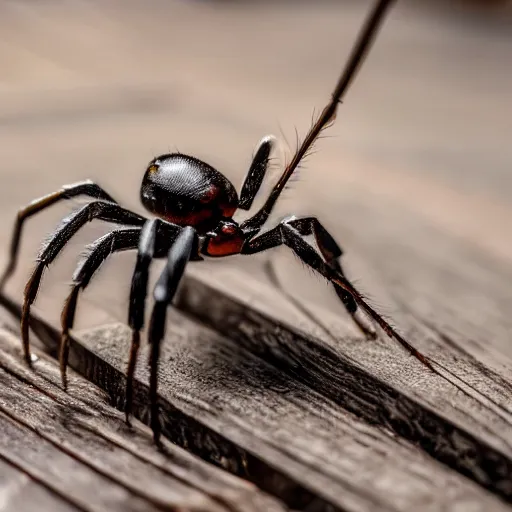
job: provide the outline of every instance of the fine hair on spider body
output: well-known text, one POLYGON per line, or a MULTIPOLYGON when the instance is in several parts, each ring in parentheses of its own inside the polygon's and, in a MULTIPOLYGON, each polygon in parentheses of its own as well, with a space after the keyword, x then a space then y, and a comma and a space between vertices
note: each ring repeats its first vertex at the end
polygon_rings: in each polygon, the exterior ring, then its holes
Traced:
POLYGON ((66 218, 41 248, 36 265, 25 287, 21 319, 21 333, 25 360, 30 366, 29 329, 30 309, 36 298, 44 271, 55 259, 77 231, 94 218, 117 224, 113 230, 87 246, 86 256, 79 262, 75 271, 71 290, 65 302, 61 317, 62 334, 59 355, 62 384, 66 387, 66 372, 71 330, 73 326, 80 291, 86 288, 96 271, 111 254, 127 250, 137 250, 137 257, 132 278, 129 302, 128 323, 133 333, 128 365, 125 410, 127 423, 131 415, 133 392, 133 378, 140 342, 140 332, 144 326, 145 308, 150 266, 153 258, 166 258, 166 264, 154 288, 154 303, 147 332, 150 346, 150 380, 151 426, 156 442, 160 435, 157 401, 157 370, 161 343, 165 334, 166 312, 173 299, 188 262, 239 254, 253 254, 283 245, 287 246, 307 265, 331 283, 346 310, 364 336, 374 339, 377 332, 358 315, 360 309, 391 338, 397 341, 428 368, 435 371, 428 359, 405 340, 362 296, 345 276, 340 261, 342 250, 316 217, 298 218, 290 217, 268 231, 260 232, 286 184, 322 131, 335 121, 338 106, 370 48, 392 0, 378 0, 367 19, 328 102, 298 148, 261 208, 246 220, 238 224, 232 217, 237 210, 249 210, 264 179, 275 139, 268 135, 260 141, 239 195, 229 180, 213 167, 194 157, 176 153, 158 156, 150 162, 143 176, 140 194, 142 204, 155 218, 147 219, 122 207, 95 182, 85 181, 65 186, 55 192, 33 201, 18 212, 12 237, 8 264, 0 280, 1 289, 16 268, 22 229, 26 219, 60 201, 82 195, 91 198, 89 202, 66 218), (315 246, 305 239, 312 236, 315 246))

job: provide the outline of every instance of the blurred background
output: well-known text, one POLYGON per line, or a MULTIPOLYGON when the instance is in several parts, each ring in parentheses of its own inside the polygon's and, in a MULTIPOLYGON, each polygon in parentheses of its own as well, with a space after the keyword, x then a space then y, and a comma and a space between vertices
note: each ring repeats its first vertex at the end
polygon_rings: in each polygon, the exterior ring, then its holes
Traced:
MULTIPOLYGON (((305 135, 313 114, 323 108, 372 1, 260 1, 0 0, 0 264, 4 265, 14 216, 19 207, 68 183, 91 177, 125 206, 143 212, 138 200, 140 180, 148 161, 156 155, 176 150, 197 156, 217 168, 240 187, 259 138, 271 132, 283 140, 264 188, 267 192, 296 144, 296 134, 305 135)), ((400 282, 403 295, 421 310, 441 304, 448 320, 453 300, 467 311, 467 320, 483 324, 494 315, 509 315, 510 287, 496 293, 497 283, 511 282, 512 238, 512 17, 511 1, 398 1, 339 112, 336 125, 328 131, 280 201, 274 219, 293 213, 318 215, 345 248, 347 272, 392 315, 394 303, 384 291, 400 282), (449 278, 451 288, 447 299, 444 286, 449 278)), ((86 294, 91 313, 81 319, 88 325, 102 323, 106 314, 124 320, 134 255, 124 254, 107 264, 86 294)), ((37 306, 55 320, 83 245, 105 232, 105 226, 97 222, 78 235, 47 274, 37 306)), ((278 277, 291 293, 339 313, 340 309, 330 290, 281 249, 272 256, 278 277)), ((67 203, 31 219, 25 232, 20 266, 7 291, 18 300, 42 240, 75 205, 67 203)), ((203 267, 257 273, 267 255, 252 259, 237 257, 207 264, 203 267)))

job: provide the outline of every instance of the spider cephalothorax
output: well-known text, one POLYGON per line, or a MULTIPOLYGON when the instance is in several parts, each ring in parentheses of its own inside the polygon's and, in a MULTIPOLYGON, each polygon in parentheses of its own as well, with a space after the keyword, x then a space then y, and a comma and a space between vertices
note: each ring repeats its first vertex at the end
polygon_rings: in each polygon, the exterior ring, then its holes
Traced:
POLYGON ((144 175, 141 190, 141 201, 148 210, 169 222, 182 226, 192 226, 201 234, 217 225, 222 218, 231 218, 238 207, 238 195, 235 188, 229 180, 217 170, 199 159, 178 153, 159 156, 151 161, 144 175))
POLYGON ((25 359, 30 364, 28 325, 31 305, 35 300, 43 273, 75 233, 91 219, 100 219, 120 225, 88 246, 86 256, 76 267, 72 288, 61 315, 62 335, 59 358, 63 383, 66 387, 66 371, 70 331, 73 326, 79 292, 85 288, 100 265, 113 253, 125 250, 137 250, 137 259, 132 279, 128 322, 132 330, 132 346, 129 360, 125 408, 128 422, 132 400, 132 382, 143 325, 150 263, 153 259, 167 257, 167 263, 154 289, 154 304, 148 331, 148 340, 151 344, 150 374, 151 424, 156 440, 160 433, 157 404, 157 368, 160 344, 164 334, 167 307, 172 301, 186 265, 191 260, 201 260, 204 256, 219 257, 235 254, 252 254, 283 245, 288 246, 306 264, 332 283, 340 299, 362 333, 371 339, 376 335, 374 329, 362 322, 357 314, 359 307, 390 336, 396 340, 427 366, 433 369, 429 361, 394 330, 362 297, 345 276, 340 263, 341 249, 316 217, 290 218, 263 233, 260 232, 287 182, 322 130, 335 119, 339 103, 369 48, 391 0, 379 0, 365 25, 329 102, 304 139, 263 205, 256 213, 240 224, 232 219, 237 209, 249 210, 265 176, 274 141, 272 136, 264 137, 259 144, 239 196, 230 181, 214 168, 199 159, 179 153, 162 155, 151 161, 145 172, 141 187, 141 202, 157 218, 147 219, 122 207, 97 184, 87 181, 65 186, 60 190, 34 201, 19 211, 12 239, 9 263, 0 282, 0 289, 15 269, 22 227, 26 219, 60 200, 82 195, 90 196, 91 201, 65 219, 41 249, 36 266, 26 285, 21 320, 21 328, 25 359), (313 236, 316 248, 305 239, 313 236))

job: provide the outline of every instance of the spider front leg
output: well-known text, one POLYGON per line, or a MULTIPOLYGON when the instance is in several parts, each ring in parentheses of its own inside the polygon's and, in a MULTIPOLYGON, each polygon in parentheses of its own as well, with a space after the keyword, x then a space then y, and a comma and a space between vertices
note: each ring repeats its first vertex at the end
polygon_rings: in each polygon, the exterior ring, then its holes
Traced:
POLYGON ((153 219, 146 222, 141 231, 138 247, 137 259, 132 279, 129 303, 128 323, 132 331, 132 335, 130 353, 127 371, 127 377, 125 403, 125 409, 126 423, 130 425, 130 417, 132 409, 133 397, 133 378, 135 370, 140 343, 140 331, 144 325, 146 300, 150 266, 154 256, 155 250, 158 224, 162 221, 158 219, 153 219))
POLYGON ((275 136, 269 135, 263 138, 259 143, 248 173, 246 177, 240 193, 240 198, 238 208, 244 210, 249 210, 260 188, 267 171, 270 154, 275 144, 275 136))
POLYGON ((2 291, 7 281, 15 270, 17 262, 22 231, 24 223, 28 218, 42 211, 58 202, 78 196, 83 195, 96 199, 116 203, 114 199, 98 185, 88 179, 86 181, 65 185, 59 190, 35 200, 25 207, 19 210, 16 218, 14 227, 11 238, 10 251, 8 263, 0 279, 0 291, 2 291))
POLYGON ((45 268, 52 263, 74 234, 88 222, 94 219, 98 219, 125 225, 140 226, 146 221, 141 216, 123 208, 115 203, 100 201, 92 201, 66 218, 54 232, 43 246, 38 256, 38 262, 29 279, 25 288, 21 319, 21 333, 25 359, 30 365, 29 334, 29 318, 31 305, 35 300, 45 268))
MULTIPOLYGON (((170 289, 167 294, 163 294, 163 301, 167 297, 170 304, 174 295, 172 286, 183 275, 183 270, 176 261, 183 252, 183 244, 180 240, 182 232, 194 233, 192 248, 185 260, 201 258, 192 250, 197 244, 197 238, 192 228, 185 228, 156 219, 147 220, 143 228, 123 229, 114 231, 103 236, 86 248, 86 255, 77 267, 73 279, 73 287, 65 303, 61 317, 62 334, 59 355, 62 384, 65 389, 67 385, 66 371, 68 362, 70 331, 73 327, 79 292, 86 288, 95 273, 106 259, 113 253, 126 250, 138 249, 138 255, 133 275, 130 296, 129 324, 132 329, 132 341, 127 373, 125 411, 128 424, 131 411, 133 394, 133 378, 140 340, 140 331, 143 326, 149 267, 153 257, 163 257, 171 247, 167 266, 159 281, 160 285, 167 273, 171 274, 170 269, 177 268, 169 278, 170 289), (178 256, 174 256, 177 250, 178 256)), ((159 313, 155 307, 151 322, 149 340, 155 339, 159 349, 158 331, 163 336, 165 321, 165 311, 159 313)), ((157 355, 152 358, 152 375, 156 378, 157 355)), ((152 396, 156 396, 156 381, 152 382, 152 396)), ((155 298, 158 304, 159 298, 158 283, 155 292, 155 298)), ((158 421, 158 411, 152 415, 158 421)), ((156 404, 156 397, 151 402, 156 404)))
POLYGON ((167 264, 160 276, 154 289, 154 304, 149 327, 148 338, 151 348, 149 363, 150 367, 150 392, 151 414, 151 425, 155 442, 159 441, 161 427, 158 415, 159 411, 157 397, 158 375, 157 375, 160 352, 160 345, 165 333, 166 317, 167 308, 172 302, 188 262, 197 250, 198 238, 195 230, 191 227, 185 227, 169 250, 167 264))
POLYGON ((306 264, 316 271, 331 283, 352 296, 354 300, 385 332, 391 338, 398 342, 423 364, 436 373, 438 373, 433 367, 428 358, 410 344, 378 313, 370 306, 342 273, 327 264, 312 246, 305 241, 299 230, 292 226, 290 222, 285 221, 267 232, 247 242, 243 249, 241 254, 252 254, 276 247, 284 244, 294 251, 297 256, 306 264))

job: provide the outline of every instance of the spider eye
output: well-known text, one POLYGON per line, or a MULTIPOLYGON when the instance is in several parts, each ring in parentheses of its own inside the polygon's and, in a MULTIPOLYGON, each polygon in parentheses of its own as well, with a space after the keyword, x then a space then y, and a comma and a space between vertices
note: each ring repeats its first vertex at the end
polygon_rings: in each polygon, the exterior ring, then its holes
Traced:
POLYGON ((155 173, 159 168, 158 166, 153 164, 149 166, 147 171, 150 173, 155 173))

